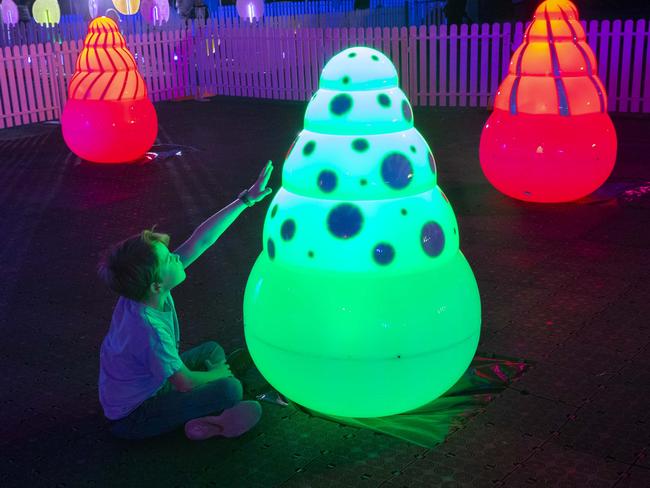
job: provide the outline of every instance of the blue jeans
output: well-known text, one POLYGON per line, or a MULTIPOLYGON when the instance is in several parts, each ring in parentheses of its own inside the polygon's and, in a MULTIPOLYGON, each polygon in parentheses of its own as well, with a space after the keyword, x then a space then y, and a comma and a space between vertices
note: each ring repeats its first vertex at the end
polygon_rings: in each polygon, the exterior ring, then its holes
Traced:
MULTIPOLYGON (((155 395, 145 401, 126 417, 115 421, 111 421, 110 432, 117 437, 125 439, 142 439, 159 435, 173 430, 184 425, 189 420, 204 416, 217 414, 241 401, 242 397, 242 385, 235 377, 227 377, 205 384, 186 392, 177 391, 168 381, 155 395)), ((205 360, 209 359, 213 363, 226 359, 223 348, 215 342, 207 342, 181 354, 181 358, 188 369, 196 371, 205 370, 205 360)))

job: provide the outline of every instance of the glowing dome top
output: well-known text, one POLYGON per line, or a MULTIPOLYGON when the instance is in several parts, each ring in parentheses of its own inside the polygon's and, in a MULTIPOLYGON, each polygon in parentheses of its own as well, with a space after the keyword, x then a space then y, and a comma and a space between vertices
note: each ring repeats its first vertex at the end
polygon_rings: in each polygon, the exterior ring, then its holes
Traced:
POLYGON ((135 100, 147 97, 146 84, 137 69, 136 61, 126 46, 126 42, 117 25, 112 19, 103 16, 94 19, 90 22, 87 35, 84 41, 84 47, 77 59, 74 75, 70 82, 68 90, 68 97, 72 99, 101 100, 135 100))
POLYGON ((575 115, 604 112, 607 104, 605 91, 597 75, 597 63, 593 52, 587 43, 584 30, 578 19, 578 11, 574 4, 567 0, 546 0, 539 5, 531 23, 527 29, 522 43, 512 56, 508 74, 497 91, 494 107, 512 113, 575 115))
POLYGON ((276 217, 272 207, 264 227, 265 241, 284 242, 282 237, 291 234, 290 224, 283 224, 284 215, 302 215, 296 224, 301 226, 300 238, 290 239, 293 245, 314 245, 299 240, 308 236, 319 236, 318 259, 311 258, 307 253, 286 252, 277 245, 276 261, 311 268, 366 271, 376 270, 377 264, 369 251, 380 237, 387 242, 399 243, 398 267, 382 267, 382 272, 392 269, 421 269, 439 265, 458 253, 457 225, 453 210, 437 185, 435 160, 428 144, 413 124, 412 110, 405 94, 398 86, 397 73, 391 61, 379 51, 365 47, 354 47, 343 51, 331 59, 323 69, 319 89, 309 103, 305 114, 305 127, 290 149, 284 165, 282 187, 275 200, 283 210, 276 217), (436 221, 435 238, 441 243, 433 258, 422 249, 416 222, 436 221))
POLYGON ((320 88, 308 105, 305 116, 305 130, 331 134, 380 134, 411 129, 414 126, 409 102, 398 86, 397 73, 391 61, 381 52, 365 47, 355 47, 343 51, 331 59, 324 68, 320 80, 320 88))

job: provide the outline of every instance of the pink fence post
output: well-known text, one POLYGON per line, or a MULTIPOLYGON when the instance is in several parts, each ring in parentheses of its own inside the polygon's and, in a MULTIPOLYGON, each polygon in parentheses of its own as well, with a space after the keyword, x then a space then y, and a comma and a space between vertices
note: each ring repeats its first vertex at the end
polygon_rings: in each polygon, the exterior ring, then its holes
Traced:
POLYGON ((437 95, 437 89, 436 89, 438 78, 437 69, 438 65, 437 60, 437 52, 438 32, 436 24, 429 26, 429 106, 434 106, 438 104, 437 95))
POLYGON ((490 38, 491 48, 489 80, 489 96, 487 105, 490 109, 493 105, 494 97, 501 80, 500 73, 500 59, 499 59, 501 40, 501 24, 495 23, 492 26, 492 30, 490 38))
POLYGON ((479 78, 480 82, 479 93, 480 93, 479 104, 482 107, 486 107, 489 94, 488 89, 489 61, 490 25, 485 23, 481 25, 480 44, 480 74, 479 78))
MULTIPOLYGON (((646 113, 650 112, 650 63, 646 58, 643 97, 643 109, 642 111, 646 113)), ((646 52, 650 54, 650 22, 648 22, 648 30, 644 38, 646 42, 646 52)))
POLYGON ((14 112, 10 98, 10 92, 8 75, 8 64, 10 61, 10 50, 9 46, 4 48, 0 48, 0 105, 0 128, 11 127, 14 125, 11 117, 14 112))
POLYGON ((459 61, 459 105, 465 107, 468 103, 468 94, 467 83, 469 71, 468 68, 469 65, 468 60, 468 45, 469 41, 468 24, 461 24, 460 29, 459 42, 460 40, 459 61))
POLYGON ((472 24, 470 30, 470 79, 469 89, 470 97, 470 106, 474 107, 477 106, 478 82, 478 65, 479 61, 478 54, 478 32, 479 28, 478 24, 472 24))
POLYGON ((459 92, 458 85, 459 78, 457 73, 458 67, 458 45, 459 41, 458 32, 458 27, 455 23, 449 26, 448 36, 449 50, 449 60, 448 77, 449 83, 448 87, 449 99, 449 106, 456 106, 457 104, 459 92))
POLYGON ((647 43, 647 37, 644 36, 645 32, 645 19, 641 19, 636 22, 634 37, 634 50, 632 66, 633 70, 630 97, 630 112, 639 112, 641 105, 641 82, 643 75, 643 55, 645 47, 647 43))
POLYGON ((630 73, 632 70, 631 61, 632 63, 632 46, 634 35, 634 21, 630 20, 627 20, 624 25, 623 34, 623 39, 621 59, 620 80, 620 97, 618 106, 620 111, 627 112, 630 110, 630 93, 630 73))
POLYGON ((609 99, 608 110, 615 111, 619 104, 618 83, 620 47, 621 35, 621 20, 615 20, 612 25, 611 38, 611 45, 609 71, 607 90, 609 99))
POLYGON ((421 25, 419 28, 417 37, 419 57, 418 67, 419 71, 419 80, 417 104, 420 106, 427 106, 427 75, 430 73, 427 65, 427 51, 428 43, 426 26, 421 25))

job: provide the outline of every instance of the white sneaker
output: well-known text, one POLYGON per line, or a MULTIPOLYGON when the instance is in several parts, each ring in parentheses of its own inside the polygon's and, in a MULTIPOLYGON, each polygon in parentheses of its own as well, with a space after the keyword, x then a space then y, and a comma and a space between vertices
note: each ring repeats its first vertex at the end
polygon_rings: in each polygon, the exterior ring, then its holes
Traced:
POLYGON ((231 438, 240 436, 255 426, 261 418, 262 410, 260 404, 255 401, 242 401, 233 407, 225 410, 219 416, 209 416, 193 419, 189 421, 185 424, 185 432, 187 437, 192 440, 204 440, 216 436, 220 436, 231 438))

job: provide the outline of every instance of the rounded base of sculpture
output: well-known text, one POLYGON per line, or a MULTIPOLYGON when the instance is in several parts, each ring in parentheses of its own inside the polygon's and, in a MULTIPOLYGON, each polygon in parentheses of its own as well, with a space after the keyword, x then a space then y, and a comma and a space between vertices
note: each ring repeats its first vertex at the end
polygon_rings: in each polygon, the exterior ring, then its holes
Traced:
POLYGON ((126 163, 140 160, 154 143, 158 129, 157 115, 151 101, 147 98, 136 100, 113 101, 103 100, 81 100, 69 99, 66 103, 61 120, 63 135, 65 141, 70 150, 82 159, 98 163, 126 163))
POLYGON ((591 193, 600 187, 610 175, 615 163, 617 146, 616 133, 608 113, 598 113, 572 116, 520 114, 514 115, 502 110, 494 110, 484 127, 480 143, 480 161, 485 176, 496 189, 511 197, 525 201, 549 203, 574 201, 591 193))
POLYGON ((265 253, 259 257, 250 275, 245 294, 244 314, 246 342, 256 366, 273 387, 292 400, 308 408, 329 415, 353 417, 377 417, 402 413, 427 404, 447 391, 464 373, 475 353, 480 333, 480 300, 474 276, 464 256, 460 252, 445 263, 425 271, 414 273, 337 273, 291 268, 270 261, 265 253))

